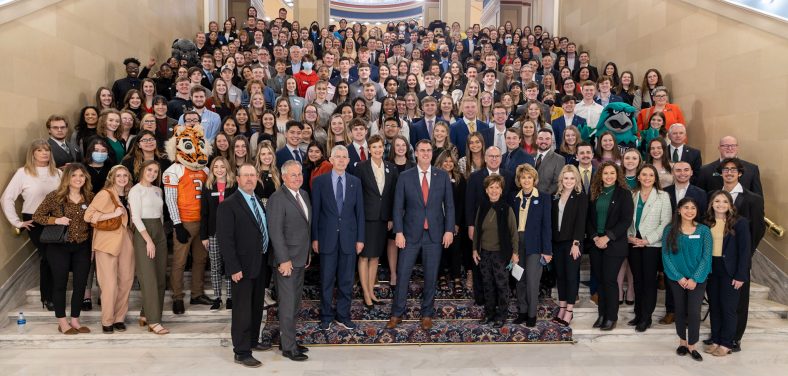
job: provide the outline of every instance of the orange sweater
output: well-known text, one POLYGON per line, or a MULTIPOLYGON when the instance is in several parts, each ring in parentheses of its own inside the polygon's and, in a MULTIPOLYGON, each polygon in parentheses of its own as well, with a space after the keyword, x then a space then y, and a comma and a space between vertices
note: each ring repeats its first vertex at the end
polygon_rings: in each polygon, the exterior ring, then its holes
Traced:
MULTIPOLYGON (((678 105, 667 103, 663 111, 662 111, 665 117, 666 122, 664 126, 666 131, 669 130, 670 126, 676 123, 686 124, 682 111, 678 105)), ((639 112, 637 116, 637 121, 638 129, 641 130, 647 129, 649 125, 649 120, 655 111, 653 106, 639 112)))

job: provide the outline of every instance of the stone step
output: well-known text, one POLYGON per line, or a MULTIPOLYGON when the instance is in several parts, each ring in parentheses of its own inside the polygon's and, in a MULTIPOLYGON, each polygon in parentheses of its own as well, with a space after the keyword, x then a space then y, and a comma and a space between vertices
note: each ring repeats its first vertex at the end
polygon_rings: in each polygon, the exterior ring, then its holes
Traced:
MULTIPOLYGON (((28 322, 25 334, 17 334, 16 324, 0 328, 0 348, 26 349, 59 348, 81 348, 90 349, 112 347, 160 348, 214 347, 219 351, 231 351, 230 330, 230 323, 202 323, 176 322, 166 324, 171 334, 160 336, 150 333, 144 328, 130 325, 125 333, 103 334, 98 324, 88 324, 93 333, 68 336, 57 333, 57 325, 53 319, 48 322, 28 322)), ((573 341, 584 342, 637 342, 662 340, 669 341, 676 339, 675 327, 671 325, 655 325, 644 333, 638 333, 623 323, 609 333, 590 328, 595 318, 577 319, 572 322, 573 341)), ((788 343, 788 320, 773 319, 750 319, 744 341, 744 346, 751 341, 764 341, 788 343)), ((357 336, 352 338, 357 343, 362 342, 366 328, 377 328, 377 324, 360 323, 357 336)), ((488 330, 484 337, 476 337, 480 341, 494 341, 496 333, 488 330)), ((707 320, 701 327, 701 338, 706 338, 710 331, 707 320)), ((332 327, 330 334, 339 333, 337 327, 332 327)), ((403 326, 418 324, 414 321, 403 323, 403 326)), ((510 323, 505 327, 509 329, 517 326, 510 323)), ((540 320, 537 326, 545 324, 540 320)), ((420 342, 417 344, 425 344, 430 342, 420 342)), ((272 324, 269 329, 274 329, 272 324)))

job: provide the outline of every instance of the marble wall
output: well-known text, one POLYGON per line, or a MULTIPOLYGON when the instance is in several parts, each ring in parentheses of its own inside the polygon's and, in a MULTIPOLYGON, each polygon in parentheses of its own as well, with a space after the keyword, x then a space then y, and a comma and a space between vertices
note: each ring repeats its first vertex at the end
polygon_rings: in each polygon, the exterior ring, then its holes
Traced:
MULTIPOLYGON (((60 0, 29 13, 27 7, 43 3, 39 1, 21 1, 3 7, 4 18, 18 11, 17 16, 0 25, 0 96, 0 187, 4 187, 16 169, 23 164, 24 152, 31 139, 46 136, 44 121, 51 113, 65 114, 73 125, 81 107, 92 103, 96 88, 103 85, 110 86, 115 79, 125 76, 122 62, 125 57, 134 56, 145 62, 152 56, 162 61, 170 55, 170 46, 173 40, 180 37, 191 37, 199 30, 202 2, 191 0, 145 0, 123 1, 85 0, 60 0)), ((7 221, 3 218, 0 228, 0 284, 6 281, 28 255, 31 249, 26 236, 15 236, 7 221)))
MULTIPOLYGON (((783 196, 779 187, 788 185, 788 175, 784 174, 788 153, 781 152, 788 146, 788 128, 784 124, 785 109, 788 104, 788 71, 784 68, 788 57, 788 44, 785 38, 751 26, 760 22, 762 17, 739 9, 726 9, 748 22, 737 21, 681 0, 634 0, 626 1, 604 0, 562 0, 560 4, 559 33, 579 43, 579 48, 591 51, 592 64, 602 70, 607 61, 615 61, 620 71, 632 70, 639 85, 647 68, 656 67, 664 74, 666 84, 671 91, 671 101, 680 105, 687 121, 691 144, 701 149, 705 163, 719 157, 717 147, 719 138, 725 135, 737 136, 740 146, 740 157, 759 165, 765 191, 766 215, 779 224, 788 225, 788 196, 783 196)), ((767 233, 766 238, 783 256, 788 255, 788 239, 778 239, 767 233)), ((717 7, 727 7, 721 2, 715 1, 717 7)))

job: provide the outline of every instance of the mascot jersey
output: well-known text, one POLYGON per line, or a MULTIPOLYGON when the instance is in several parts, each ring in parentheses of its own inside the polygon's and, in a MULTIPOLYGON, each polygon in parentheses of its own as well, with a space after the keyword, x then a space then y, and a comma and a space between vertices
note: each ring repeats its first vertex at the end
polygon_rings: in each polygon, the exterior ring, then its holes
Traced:
POLYGON ((208 169, 204 168, 200 170, 193 170, 186 168, 181 163, 174 163, 163 173, 163 182, 166 188, 173 188, 177 189, 177 205, 181 222, 200 222, 200 204, 202 188, 207 178, 208 169))

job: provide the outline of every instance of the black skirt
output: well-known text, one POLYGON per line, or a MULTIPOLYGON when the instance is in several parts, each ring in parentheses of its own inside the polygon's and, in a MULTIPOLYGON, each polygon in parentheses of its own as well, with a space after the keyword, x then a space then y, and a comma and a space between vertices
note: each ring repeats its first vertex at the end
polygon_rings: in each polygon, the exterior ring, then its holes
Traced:
POLYGON ((363 249, 359 256, 369 258, 377 258, 384 254, 386 249, 388 236, 387 235, 387 221, 365 221, 365 244, 363 249))

